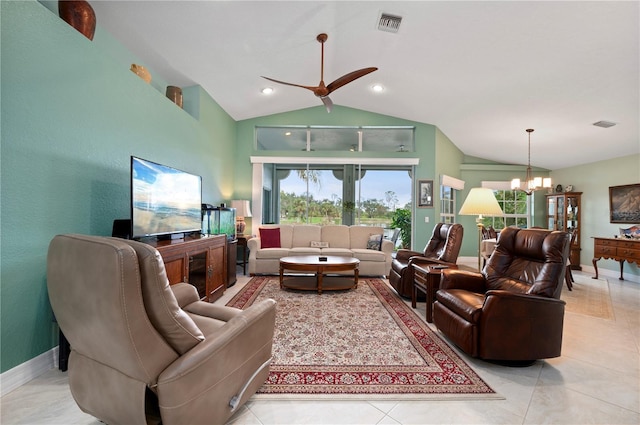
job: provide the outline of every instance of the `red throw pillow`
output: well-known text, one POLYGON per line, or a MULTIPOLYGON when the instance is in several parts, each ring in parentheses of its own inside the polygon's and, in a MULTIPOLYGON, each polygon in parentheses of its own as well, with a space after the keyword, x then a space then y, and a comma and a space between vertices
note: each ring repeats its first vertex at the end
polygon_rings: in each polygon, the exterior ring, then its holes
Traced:
POLYGON ((259 229, 261 241, 261 248, 281 248, 280 233, 280 228, 261 228, 259 229))

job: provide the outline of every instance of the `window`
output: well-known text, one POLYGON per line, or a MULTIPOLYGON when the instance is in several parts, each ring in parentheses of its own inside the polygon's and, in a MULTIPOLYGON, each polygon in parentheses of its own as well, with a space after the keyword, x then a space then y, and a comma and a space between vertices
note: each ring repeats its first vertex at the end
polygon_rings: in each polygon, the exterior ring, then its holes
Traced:
POLYGON ((504 213, 504 216, 486 217, 483 218, 483 225, 486 227, 492 226, 497 230, 511 226, 516 226, 521 228, 525 228, 529 227, 530 214, 529 213, 529 198, 524 192, 511 190, 500 189, 493 192, 504 213))
POLYGON ((343 224, 357 224, 389 227, 395 210, 401 208, 411 209, 411 185, 410 167, 403 166, 343 165, 332 165, 310 164, 304 165, 288 164, 276 164, 274 187, 279 188, 271 193, 273 198, 271 204, 278 206, 277 216, 280 223, 343 224))
POLYGON ((292 167, 284 166, 277 169, 279 191, 279 199, 275 200, 275 204, 279 205, 279 223, 299 223, 324 225, 329 224, 341 224, 343 207, 342 202, 342 183, 333 173, 340 170, 322 167, 292 167))
POLYGON ((453 188, 449 186, 441 185, 440 202, 440 221, 444 223, 455 223, 456 196, 456 192, 453 188))
POLYGON ((406 153, 415 152, 415 127, 411 126, 347 126, 339 127, 317 126, 257 126, 256 131, 256 149, 267 151, 291 151, 295 152, 306 151, 378 152, 393 152, 406 153))

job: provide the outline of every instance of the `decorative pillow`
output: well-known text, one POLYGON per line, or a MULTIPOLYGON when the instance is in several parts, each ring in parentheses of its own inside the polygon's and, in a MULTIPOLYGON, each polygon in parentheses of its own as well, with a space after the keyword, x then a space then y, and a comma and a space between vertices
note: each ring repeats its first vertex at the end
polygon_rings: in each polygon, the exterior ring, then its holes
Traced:
POLYGON ((281 248, 280 232, 280 228, 259 228, 261 243, 261 248, 281 248))
POLYGON ((317 248, 329 248, 329 243, 327 242, 315 241, 311 241, 310 243, 310 247, 317 248))
POLYGON ((367 249, 374 250, 381 250, 382 239, 382 235, 371 235, 367 243, 367 249))

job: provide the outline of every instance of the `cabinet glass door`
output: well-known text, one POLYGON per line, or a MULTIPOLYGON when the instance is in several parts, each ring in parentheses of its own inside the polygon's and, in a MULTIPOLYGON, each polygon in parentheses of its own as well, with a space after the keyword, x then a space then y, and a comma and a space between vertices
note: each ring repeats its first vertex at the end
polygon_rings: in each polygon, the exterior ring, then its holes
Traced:
POLYGON ((189 273, 188 278, 191 285, 195 286, 201 299, 205 298, 207 296, 206 285, 206 269, 207 255, 205 251, 197 254, 189 256, 189 273))
POLYGON ((578 222, 578 201, 576 197, 567 197, 567 230, 569 231, 573 229, 578 227, 579 223, 578 222))
POLYGON ((556 198, 554 197, 548 197, 547 199, 548 203, 547 212, 548 219, 548 223, 547 228, 550 229, 555 229, 555 218, 556 202, 556 198))
POLYGON ((564 231, 565 229, 565 205, 564 198, 559 196, 558 198, 557 196, 557 211, 556 230, 564 231))

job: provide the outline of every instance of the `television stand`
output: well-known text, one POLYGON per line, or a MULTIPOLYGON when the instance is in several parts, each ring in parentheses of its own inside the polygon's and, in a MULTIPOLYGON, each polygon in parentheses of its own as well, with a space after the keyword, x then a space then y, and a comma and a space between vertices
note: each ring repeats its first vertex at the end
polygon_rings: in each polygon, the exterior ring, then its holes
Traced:
POLYGON ((180 240, 185 239, 186 234, 184 233, 170 233, 172 234, 168 234, 158 235, 147 240, 141 240, 141 242, 148 243, 148 240, 151 241, 155 239, 156 241, 161 242, 159 241, 176 240, 180 240))
POLYGON ((153 241, 143 241, 156 248, 162 257, 168 279, 170 284, 185 282, 195 285, 202 300, 212 302, 221 297, 226 287, 227 264, 226 259, 226 235, 219 235, 203 236, 199 234, 185 235, 183 239, 174 240, 170 239, 153 241))

